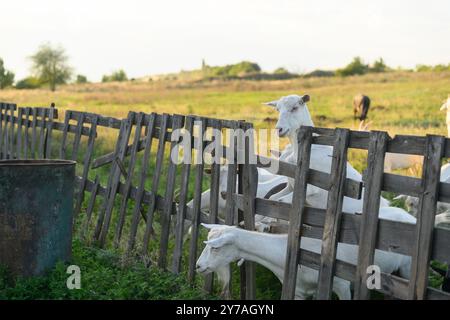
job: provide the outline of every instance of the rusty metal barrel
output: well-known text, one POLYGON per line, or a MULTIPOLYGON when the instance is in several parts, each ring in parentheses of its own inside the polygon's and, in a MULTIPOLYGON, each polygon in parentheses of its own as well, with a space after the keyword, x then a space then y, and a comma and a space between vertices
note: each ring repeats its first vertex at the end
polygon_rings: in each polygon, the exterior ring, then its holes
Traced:
POLYGON ((54 267, 58 261, 66 261, 70 259, 71 252, 73 214, 73 199, 75 176, 75 162, 63 160, 6 160, 0 162, 0 263, 16 275, 29 276, 42 274, 50 268, 54 267))

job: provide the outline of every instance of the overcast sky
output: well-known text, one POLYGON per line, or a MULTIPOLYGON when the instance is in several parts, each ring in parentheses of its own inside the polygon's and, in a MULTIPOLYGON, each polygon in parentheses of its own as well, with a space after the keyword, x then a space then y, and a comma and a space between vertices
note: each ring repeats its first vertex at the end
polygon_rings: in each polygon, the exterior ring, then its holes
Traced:
POLYGON ((281 66, 296 72, 310 71, 316 68, 335 68, 344 65, 357 55, 369 62, 381 56, 391 66, 414 67, 418 63, 433 64, 450 63, 450 0, 347 0, 343 1, 329 0, 144 0, 1 0, 0 5, 0 55, 4 60, 7 67, 16 73, 16 79, 29 75, 30 65, 29 56, 44 42, 61 45, 66 49, 76 73, 86 74, 90 80, 97 81, 104 74, 122 67, 132 77, 199 68, 203 57, 209 65, 220 65, 246 60, 256 61, 265 70, 270 71, 281 66))

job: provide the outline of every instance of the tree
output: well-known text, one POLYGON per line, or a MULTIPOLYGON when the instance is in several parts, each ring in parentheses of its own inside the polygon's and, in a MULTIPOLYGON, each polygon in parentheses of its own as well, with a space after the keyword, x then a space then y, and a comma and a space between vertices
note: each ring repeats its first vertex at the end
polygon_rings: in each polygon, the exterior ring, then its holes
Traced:
POLYGON ((71 78, 72 70, 68 63, 68 58, 63 47, 53 47, 49 44, 45 44, 40 46, 38 50, 31 58, 33 64, 32 68, 36 76, 41 82, 49 85, 51 90, 55 92, 57 84, 65 84, 71 78))
POLYGON ((3 59, 0 58, 0 89, 3 89, 13 84, 15 75, 10 71, 9 71, 4 68, 4 64, 3 59))
POLYGON ((282 67, 278 68, 272 73, 277 74, 288 74, 289 72, 288 70, 282 67))
POLYGON ((27 77, 17 82, 15 86, 17 90, 18 89, 35 89, 40 87, 41 85, 40 79, 39 79, 35 77, 27 77))
POLYGON ((359 57, 355 57, 352 62, 345 67, 346 68, 336 70, 336 74, 341 76, 362 75, 368 72, 369 71, 369 67, 368 65, 363 63, 362 59, 359 57))
POLYGON ((114 72, 110 75, 104 75, 102 79, 102 82, 108 82, 119 81, 117 82, 127 81, 128 79, 126 74, 124 70, 121 69, 114 72))
POLYGON ((378 59, 380 60, 376 60, 373 64, 373 65, 370 69, 371 72, 379 73, 384 72, 386 72, 388 68, 386 64, 385 64, 383 59, 381 58, 378 59))
POLYGON ((86 76, 82 75, 80 75, 80 74, 76 76, 76 81, 74 81, 78 84, 81 84, 88 83, 88 80, 86 76))

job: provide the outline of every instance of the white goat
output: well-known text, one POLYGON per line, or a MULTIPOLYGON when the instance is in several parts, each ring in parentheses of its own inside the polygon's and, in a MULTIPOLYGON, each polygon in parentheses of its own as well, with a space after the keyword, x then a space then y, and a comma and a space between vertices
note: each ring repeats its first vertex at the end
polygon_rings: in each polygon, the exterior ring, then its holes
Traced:
POLYGON ((446 122, 448 131, 448 135, 450 138, 450 94, 447 99, 443 104, 440 109, 442 111, 444 111, 444 109, 447 113, 446 118, 446 122))
MULTIPOLYGON (((275 101, 264 103, 273 107, 279 112, 279 117, 276 128, 280 137, 288 137, 292 146, 293 152, 286 157, 286 162, 296 163, 298 154, 297 131, 302 125, 307 126, 314 126, 313 122, 306 103, 310 99, 308 95, 301 96, 295 95, 290 95, 281 98, 275 101)), ((332 153, 334 149, 330 146, 318 145, 311 145, 310 168, 327 173, 331 172, 332 153)), ((308 205, 318 208, 326 208, 328 191, 308 184, 306 201, 308 205)), ((344 197, 343 208, 343 212, 353 213, 362 212, 363 198, 359 199, 353 199, 348 197, 344 197)), ((292 195, 294 183, 293 179, 288 179, 288 185, 285 189, 274 195, 269 199, 290 203, 292 200, 292 195)), ((347 178, 362 182, 362 175, 347 162, 347 178)), ((389 201, 381 197, 380 207, 389 206, 389 201)))
MULTIPOLYGON (((263 199, 273 188, 287 182, 288 178, 284 176, 276 175, 262 168, 258 168, 258 179, 257 192, 256 196, 263 199)), ((228 170, 227 166, 221 166, 219 176, 219 194, 218 213, 219 217, 224 218, 226 213, 226 200, 221 196, 227 190, 228 178, 228 170)), ((255 215, 255 226, 258 231, 267 231, 271 222, 275 221, 275 219, 259 215, 255 215)), ((202 193, 201 198, 201 211, 210 211, 210 196, 211 198, 210 188, 202 193)), ((283 159, 292 152, 291 146, 287 146, 280 155, 280 158, 283 159)), ((193 208, 193 200, 187 203, 187 207, 193 208)), ((237 188, 237 181, 236 186, 237 188)))
MULTIPOLYGON (((450 203, 438 202, 437 205, 436 212, 435 225, 437 226, 446 225, 450 223, 450 203)), ((403 195, 399 195, 393 199, 401 199, 405 200, 405 204, 409 212, 415 217, 417 216, 419 199, 415 197, 403 195)), ((450 183, 450 162, 441 167, 440 182, 450 183)))
MULTIPOLYGON (((417 155, 402 154, 386 152, 385 156, 384 169, 385 172, 392 172, 393 170, 400 169, 409 168, 415 165, 423 163, 423 156, 417 155)), ((364 121, 361 121, 359 126, 358 131, 369 131, 369 127, 372 122, 365 123, 364 121)))
MULTIPOLYGON (((204 274, 214 272, 218 273, 219 280, 222 284, 223 294, 229 295, 229 264, 238 260, 238 266, 245 260, 256 262, 271 270, 279 280, 283 283, 286 256, 287 240, 287 235, 277 235, 244 230, 233 226, 213 225, 202 224, 209 229, 208 241, 204 241, 206 245, 197 262, 197 272, 204 274)), ((398 271, 401 277, 409 279, 411 257, 384 251, 376 250, 374 263, 380 267, 381 271, 389 274, 398 271)), ((299 266, 298 271, 295 294, 296 299, 304 299, 316 293, 318 278, 318 271, 305 266, 299 266)), ((339 243, 337 251, 337 259, 351 264, 356 265, 358 256, 358 246, 349 244, 339 243)), ((333 290, 338 296, 340 300, 351 300, 350 282, 341 278, 333 277, 333 290)), ((321 254, 321 240, 312 238, 302 237, 301 242, 301 248, 316 253, 321 254)))

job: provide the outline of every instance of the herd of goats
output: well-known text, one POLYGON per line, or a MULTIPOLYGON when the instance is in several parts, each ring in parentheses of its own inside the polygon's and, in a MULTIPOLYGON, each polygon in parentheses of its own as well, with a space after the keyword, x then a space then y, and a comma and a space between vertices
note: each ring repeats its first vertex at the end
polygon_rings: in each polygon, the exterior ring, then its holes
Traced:
MULTIPOLYGON (((245 260, 255 262, 264 266, 275 274, 282 283, 284 273, 287 243, 287 234, 272 234, 267 232, 275 219, 256 215, 255 220, 255 231, 249 231, 233 226, 213 224, 203 224, 209 231, 206 245, 197 262, 197 272, 204 274, 215 272, 222 287, 222 295, 229 298, 230 264, 236 261, 240 266, 245 260)), ((298 155, 297 130, 302 126, 314 126, 310 113, 306 104, 311 98, 307 95, 290 95, 264 104, 276 109, 279 114, 276 130, 280 137, 289 137, 290 144, 279 155, 279 160, 296 164, 298 155)), ((263 198, 276 186, 283 183, 287 186, 277 193, 270 195, 269 199, 288 203, 292 202, 294 183, 293 179, 273 174, 262 168, 258 168, 258 178, 257 197, 263 198)), ((396 198, 404 198, 408 211, 390 205, 390 201, 381 196, 380 202, 379 217, 383 219, 415 224, 416 220, 418 198, 400 195, 396 198)), ((407 280, 410 275, 411 256, 376 250, 374 263, 385 273, 395 273, 407 280)), ((315 294, 318 282, 318 270, 299 265, 295 293, 296 299, 305 299, 315 294)), ((310 168, 330 174, 333 147, 321 145, 312 145, 311 152, 310 168)), ((306 194, 306 204, 312 207, 326 209, 328 191, 308 184, 306 194)), ((417 162, 416 156, 386 153, 386 160, 388 166, 384 168, 388 170, 408 167, 417 162)), ((358 257, 358 245, 338 243, 337 259, 356 266, 358 257)), ((333 290, 341 300, 351 299, 351 282, 334 276, 333 290)), ((450 204, 438 203, 437 213, 435 221, 436 226, 445 227, 450 226, 450 204)), ((351 214, 362 213, 364 195, 359 199, 344 197, 342 211, 351 214)), ((365 120, 371 99, 363 95, 355 97, 355 117, 358 112, 360 120, 365 120)), ((300 248, 320 254, 322 240, 302 237, 300 248)), ((362 175, 347 162, 346 168, 347 178, 362 182, 362 175)), ((225 166, 221 168, 219 191, 226 191, 227 181, 227 170, 225 166)), ((445 164, 441 170, 441 182, 450 182, 450 164, 445 164)), ((203 211, 209 211, 209 190, 202 194, 201 206, 203 211)), ((219 197, 219 216, 225 216, 225 200, 219 197)), ((448 101, 440 108, 449 110, 447 120, 450 126, 450 95, 448 101)), ((443 290, 449 289, 449 279, 445 278, 443 290)), ((442 274, 444 270, 434 270, 442 274)))

